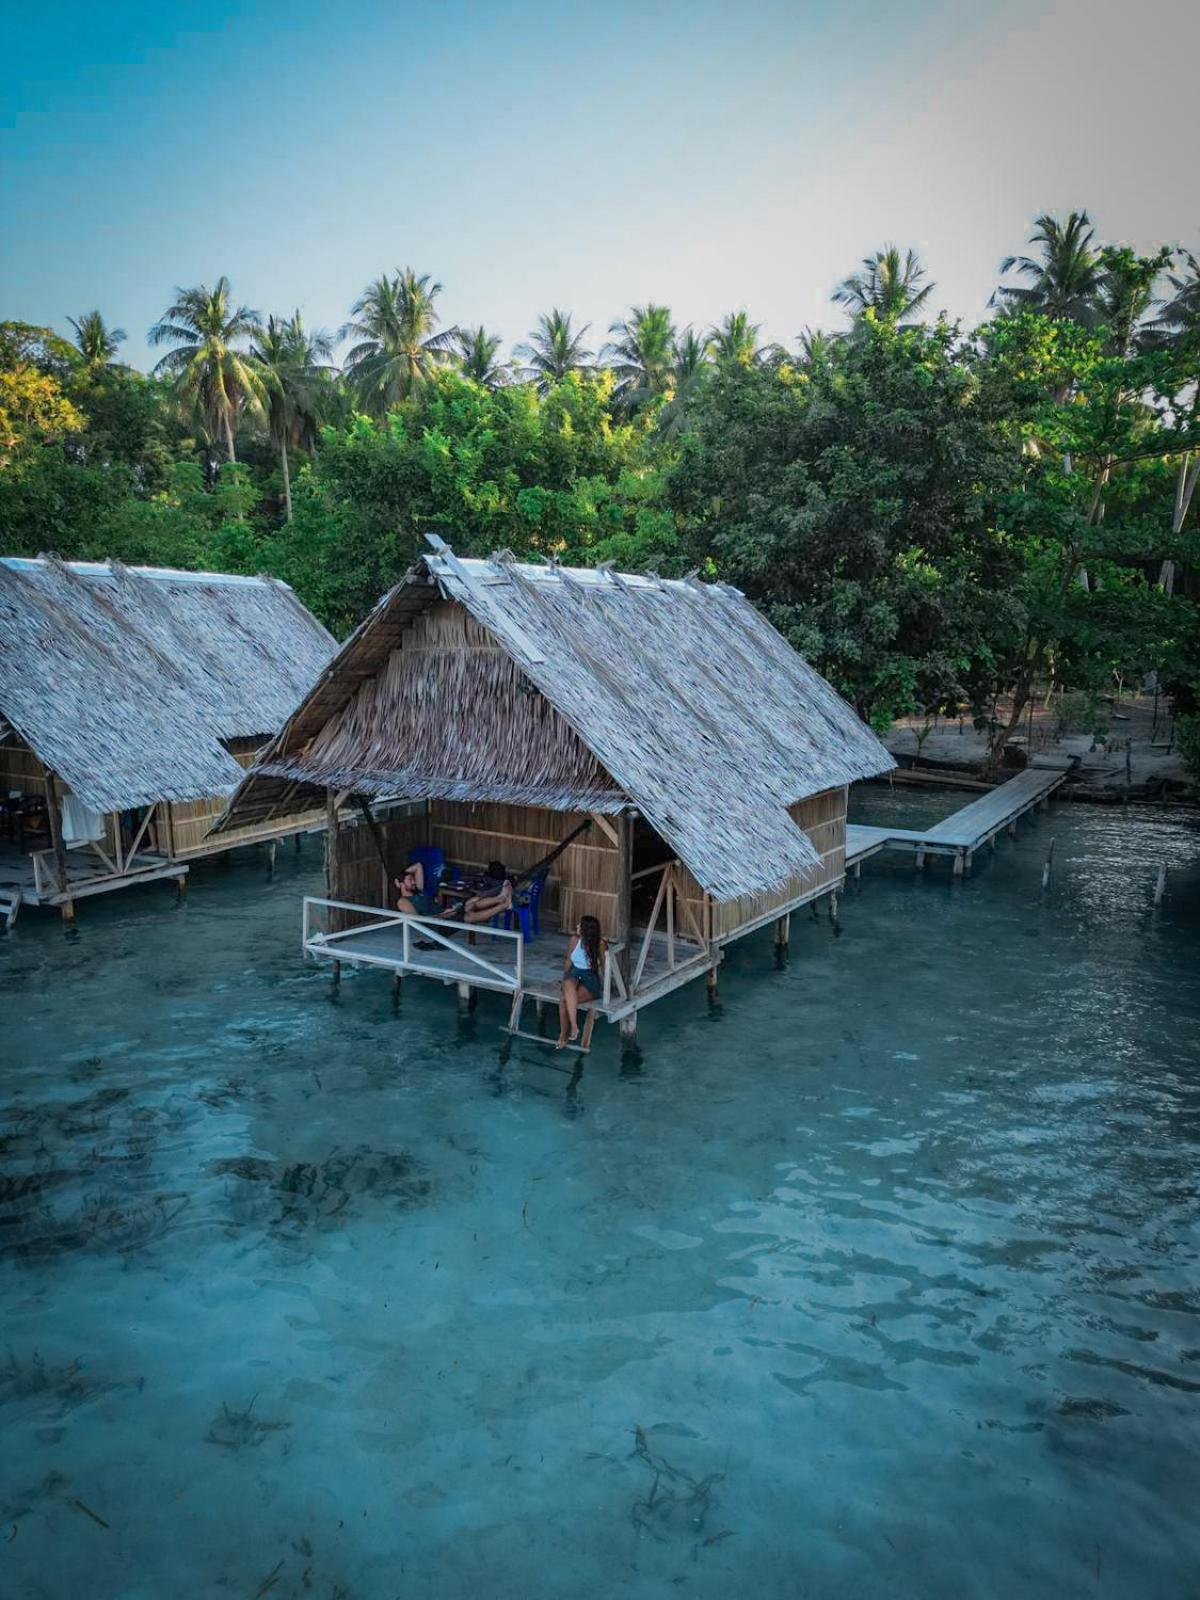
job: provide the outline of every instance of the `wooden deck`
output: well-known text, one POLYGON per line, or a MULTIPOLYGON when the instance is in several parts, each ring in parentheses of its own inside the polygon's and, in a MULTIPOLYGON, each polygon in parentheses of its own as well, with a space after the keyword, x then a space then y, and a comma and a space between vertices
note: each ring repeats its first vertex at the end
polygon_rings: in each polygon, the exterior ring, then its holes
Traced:
POLYGON ((1005 828, 1014 833, 1018 818, 1047 802, 1051 793, 1066 779, 1067 772, 1050 769, 1030 769, 1005 782, 941 821, 924 829, 882 828, 851 824, 847 826, 846 865, 857 872, 863 861, 887 848, 914 852, 919 867, 928 853, 953 856, 956 876, 969 869, 974 852, 994 840, 1005 828))
MULTIPOLYGON (((521 948, 518 936, 501 934, 484 926, 475 930, 475 944, 468 943, 464 931, 455 935, 450 946, 442 944, 423 949, 417 943, 424 929, 412 918, 406 960, 403 919, 381 911, 375 915, 389 920, 328 936, 306 925, 302 948, 308 956, 347 964, 383 967, 402 977, 409 974, 557 1004, 564 962, 570 941, 566 934, 548 930, 521 948)), ((672 945, 665 934, 652 936, 640 979, 631 996, 622 995, 614 982, 609 998, 596 1001, 595 1011, 611 1022, 619 1021, 711 968, 713 955, 676 934, 672 945)), ((634 930, 633 947, 638 951, 644 930, 634 930)), ((310 898, 305 907, 320 907, 326 903, 310 898)))
POLYGON ((136 884, 165 879, 180 879, 188 876, 188 866, 154 852, 140 852, 118 872, 107 871, 103 862, 92 851, 70 850, 66 851, 67 893, 60 893, 53 881, 53 867, 43 867, 40 877, 35 870, 32 856, 7 846, 0 846, 0 900, 12 907, 9 924, 15 919, 17 909, 22 905, 58 906, 62 903, 112 891, 136 884))

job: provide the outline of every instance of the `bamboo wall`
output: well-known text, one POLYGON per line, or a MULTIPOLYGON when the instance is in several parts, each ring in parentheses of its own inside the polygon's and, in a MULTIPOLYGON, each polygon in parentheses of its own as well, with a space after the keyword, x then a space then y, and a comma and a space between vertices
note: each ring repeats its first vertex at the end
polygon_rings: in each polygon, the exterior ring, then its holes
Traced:
POLYGON ((804 896, 811 896, 840 881, 844 876, 847 787, 838 787, 801 801, 789 808, 790 816, 807 834, 822 858, 820 867, 793 879, 772 893, 746 896, 721 904, 713 902, 685 868, 680 868, 680 881, 687 887, 684 894, 700 926, 704 928, 712 940, 724 940, 804 896))
POLYGON ((0 745, 0 794, 6 796, 14 790, 24 794, 44 796, 47 790, 42 764, 34 752, 13 734, 0 745))
MULTIPOLYGON (((372 830, 360 821, 349 825, 344 822, 338 829, 334 859, 333 882, 327 885, 329 897, 370 907, 394 907, 396 891, 389 883, 372 830)), ((427 843, 428 824, 425 802, 418 802, 405 812, 380 818, 376 825, 384 843, 384 849, 394 877, 398 875, 412 848, 427 843)))
MULTIPOLYGON (((175 859, 187 859, 220 852, 241 845, 299 832, 323 824, 324 812, 320 809, 298 814, 292 813, 277 820, 264 820, 211 836, 210 829, 226 807, 227 797, 215 796, 184 802, 177 801, 162 806, 153 826, 154 834, 147 846, 175 859)), ((261 747, 261 740, 245 738, 225 741, 229 751, 244 769, 251 766, 261 747)))
MULTIPOLYGON (((447 860, 468 872, 484 870, 491 859, 499 859, 520 874, 558 846, 585 818, 583 813, 559 812, 534 807, 486 803, 472 804, 443 801, 430 801, 430 843, 441 847, 447 860)), ((615 923, 618 849, 596 821, 553 863, 542 898, 543 925, 573 930, 582 914, 597 915, 606 934, 615 923)))

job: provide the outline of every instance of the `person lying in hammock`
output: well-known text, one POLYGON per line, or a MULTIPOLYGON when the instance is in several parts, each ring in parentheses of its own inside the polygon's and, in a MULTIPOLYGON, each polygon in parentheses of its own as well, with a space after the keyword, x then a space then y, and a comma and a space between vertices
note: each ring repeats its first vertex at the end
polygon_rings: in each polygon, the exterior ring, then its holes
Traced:
POLYGON ((482 890, 449 906, 442 914, 443 919, 478 924, 489 922, 498 915, 513 908, 514 884, 512 875, 502 862, 494 860, 488 864, 485 885, 482 890))

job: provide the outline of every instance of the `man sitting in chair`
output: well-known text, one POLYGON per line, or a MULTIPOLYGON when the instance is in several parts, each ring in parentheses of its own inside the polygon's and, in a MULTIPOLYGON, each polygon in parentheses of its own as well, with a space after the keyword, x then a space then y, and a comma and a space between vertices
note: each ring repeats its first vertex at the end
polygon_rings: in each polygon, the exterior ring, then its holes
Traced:
POLYGON ((462 921, 471 924, 487 923, 513 907, 514 883, 512 875, 502 862, 494 859, 487 867, 486 885, 482 891, 449 907, 441 914, 444 920, 462 921))

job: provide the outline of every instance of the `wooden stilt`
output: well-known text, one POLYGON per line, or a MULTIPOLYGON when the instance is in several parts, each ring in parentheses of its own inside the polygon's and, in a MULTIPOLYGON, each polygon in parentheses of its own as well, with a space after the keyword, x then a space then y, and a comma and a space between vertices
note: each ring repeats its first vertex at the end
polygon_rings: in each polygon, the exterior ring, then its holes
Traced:
POLYGON ((618 838, 617 886, 611 942, 621 946, 616 955, 616 965, 628 995, 632 994, 631 963, 633 841, 636 812, 622 812, 615 820, 618 838))
MULTIPOLYGON (((46 808, 56 866, 56 881, 59 894, 67 895, 69 883, 66 851, 62 831, 59 790, 55 775, 47 769, 45 773, 47 804, 46 808)), ((73 901, 69 898, 62 900, 60 908, 64 922, 72 923, 75 915, 73 901)))
POLYGON ((829 896, 828 911, 829 922, 836 927, 838 920, 838 895, 836 891, 832 891, 829 896))
POLYGON ((336 960, 332 962, 331 973, 332 984, 334 988, 340 987, 341 975, 341 963, 336 960))
POLYGON ((1042 873, 1041 887, 1044 892, 1048 888, 1051 880, 1055 843, 1053 837, 1049 842, 1042 873))
POLYGON ((925 864, 925 851, 922 849, 918 849, 915 853, 915 863, 917 871, 923 871, 925 864))
POLYGON ((402 974, 398 971, 393 974, 393 984, 392 988, 393 996, 393 1003, 398 1005, 402 992, 402 974))
POLYGON ((1164 896, 1166 883, 1167 869, 1165 862, 1160 862, 1158 866, 1153 902, 1156 907, 1160 904, 1164 896))
POLYGON ((295 854, 300 854, 301 850, 301 835, 298 831, 293 837, 294 847, 295 854))
POLYGON ((953 875, 956 877, 963 877, 965 868, 965 854, 961 849, 955 852, 953 860, 953 875))
POLYGON ((636 1039, 637 1027, 637 1013, 633 1012, 620 1019, 618 1025, 619 1033, 622 1043, 632 1042, 636 1039))
POLYGON ((476 993, 472 985, 464 981, 457 981, 456 986, 458 1001, 458 1008, 460 1016, 468 1016, 475 1010, 476 1002, 476 993))
POLYGON ((774 925, 774 942, 777 947, 786 948, 790 940, 790 912, 777 919, 774 925))
POLYGON ((276 866, 277 840, 273 838, 269 842, 268 850, 269 866, 269 873, 273 874, 276 866))
POLYGON ((187 888, 187 877, 186 874, 176 879, 177 897, 180 902, 186 900, 187 888))

